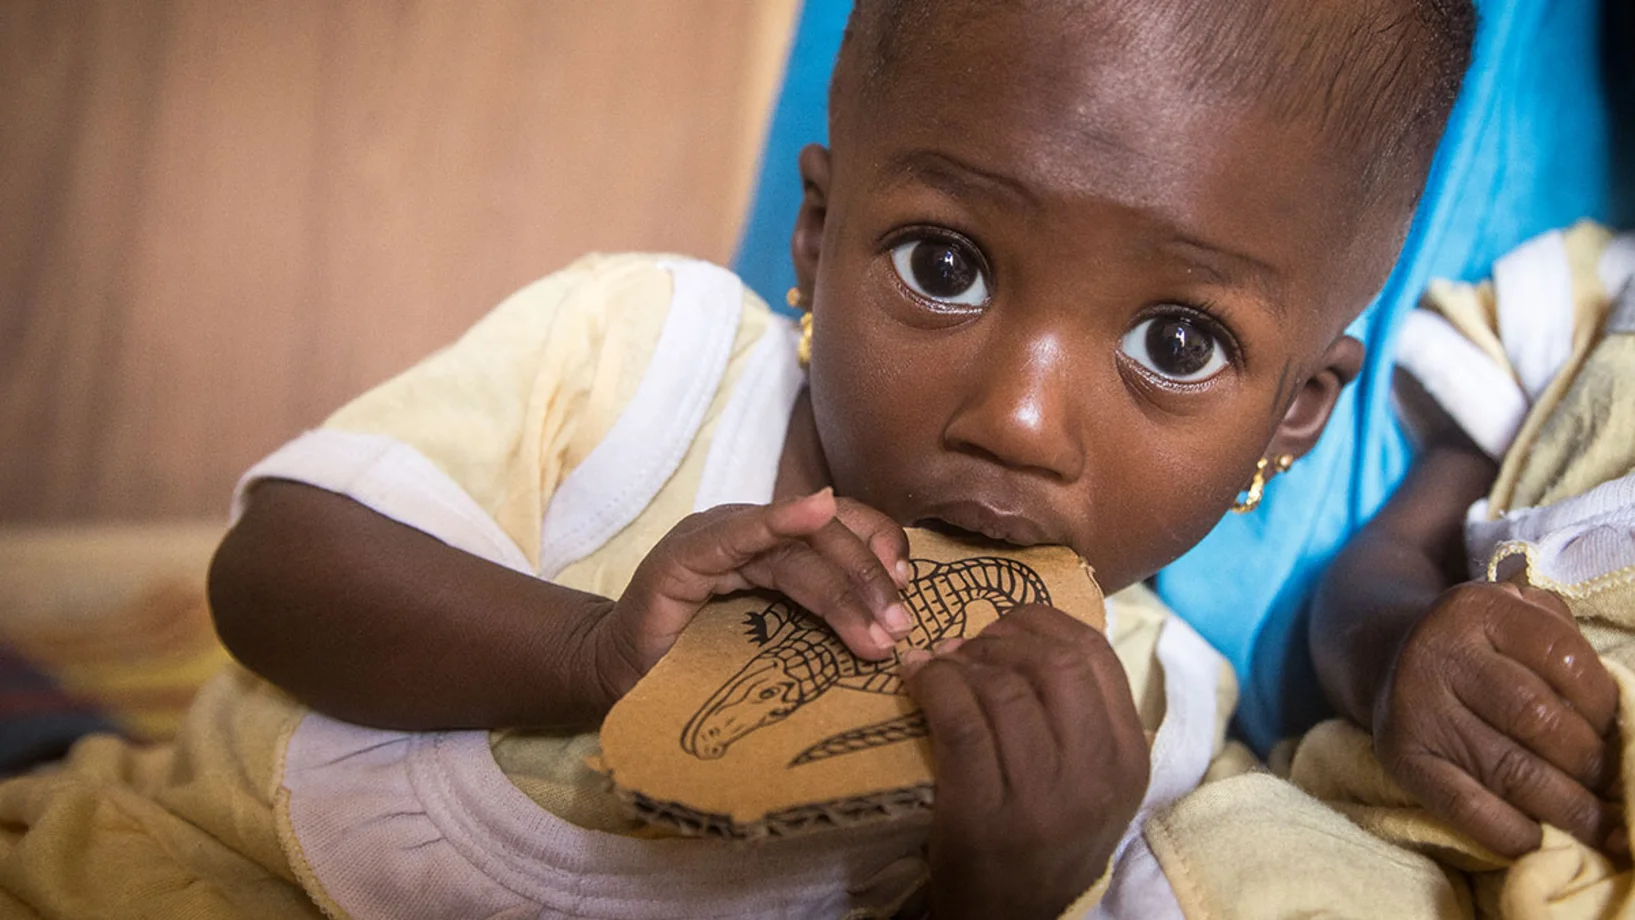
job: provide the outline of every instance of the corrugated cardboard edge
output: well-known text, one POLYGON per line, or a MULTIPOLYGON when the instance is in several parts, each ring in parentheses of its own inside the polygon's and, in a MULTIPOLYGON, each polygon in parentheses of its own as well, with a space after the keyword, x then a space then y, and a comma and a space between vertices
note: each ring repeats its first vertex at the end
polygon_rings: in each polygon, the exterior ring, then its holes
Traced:
POLYGON ((637 792, 620 787, 614 782, 613 793, 645 822, 678 832, 685 836, 751 841, 851 827, 880 820, 889 820, 927 812, 934 799, 934 786, 926 784, 868 795, 808 804, 768 814, 759 821, 745 823, 735 822, 730 815, 701 812, 677 803, 656 801, 637 792))

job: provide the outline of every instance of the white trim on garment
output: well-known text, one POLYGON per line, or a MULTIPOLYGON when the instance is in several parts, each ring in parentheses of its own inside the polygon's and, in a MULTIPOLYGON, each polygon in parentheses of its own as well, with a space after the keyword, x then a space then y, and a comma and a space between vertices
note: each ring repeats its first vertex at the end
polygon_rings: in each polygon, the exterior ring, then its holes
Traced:
POLYGON ((1406 317, 1399 335, 1395 358, 1398 366, 1412 375, 1430 395, 1490 458, 1501 459, 1518 433, 1529 409, 1529 399, 1515 379, 1440 315, 1424 309, 1411 311, 1406 317))
POLYGON ((541 917, 671 920, 676 917, 839 917, 862 901, 883 907, 917 879, 922 865, 906 865, 901 854, 915 852, 926 830, 923 820, 764 841, 751 846, 727 841, 635 838, 579 828, 543 810, 512 784, 494 763, 485 732, 402 733, 366 729, 311 714, 301 722, 289 744, 284 781, 290 797, 289 816, 309 865, 332 900, 354 918, 541 917))
POLYGON ((1604 483, 1584 493, 1543 506, 1514 509, 1496 520, 1489 520, 1488 500, 1477 501, 1467 512, 1466 543, 1474 578, 1493 578, 1498 563, 1505 557, 1521 556, 1526 558, 1530 583, 1572 598, 1589 594, 1612 581, 1620 583, 1635 581, 1635 472, 1604 483))
MULTIPOLYGON (((750 848, 709 842, 640 840, 576 827, 536 805, 502 774, 482 732, 406 733, 361 728, 313 713, 305 716, 288 743, 281 782, 289 792, 289 819, 297 844, 291 860, 304 860, 326 895, 352 917, 539 916, 657 920, 677 916, 837 916, 860 904, 887 904, 924 872, 916 853, 925 824, 913 822, 750 848)), ((713 311, 678 309, 681 300, 711 297, 729 302, 735 322, 712 324, 719 341, 707 347, 689 335, 660 342, 661 374, 650 370, 613 430, 643 435, 634 459, 597 447, 581 466, 573 501, 551 503, 547 532, 577 535, 571 552, 557 551, 553 565, 594 551, 618 530, 588 501, 596 493, 615 503, 648 503, 662 458, 684 456, 725 372, 708 355, 729 355, 743 296, 735 278, 730 292, 715 271, 691 271, 681 262, 670 317, 693 321, 713 311), (648 485, 631 493, 608 485, 629 480, 627 462, 640 462, 648 485), (654 425, 653 397, 663 403, 666 425, 654 425), (676 409, 677 392, 696 410, 676 409)), ((410 447, 379 437, 375 450, 403 461, 386 464, 338 462, 349 474, 329 470, 324 452, 354 453, 355 439, 340 433, 320 432, 277 462, 257 466, 258 474, 303 479, 358 498, 381 513, 499 563, 516 551, 489 539, 498 528, 453 481, 410 447)), ((763 432, 785 430, 799 381, 786 323, 777 323, 755 348, 717 429, 706 463, 703 477, 716 501, 768 501, 783 439, 763 432), (764 385, 767 392, 744 395, 745 388, 764 385)))
POLYGON ((265 479, 282 479, 303 483, 346 496, 385 516, 431 534, 449 545, 520 572, 532 574, 533 567, 519 547, 469 494, 422 453, 388 436, 319 428, 302 434, 252 467, 240 478, 232 498, 230 517, 234 524, 243 515, 251 488, 265 479))
POLYGON ((1536 401, 1571 357, 1575 316, 1571 267, 1562 231, 1552 231, 1531 239, 1495 262, 1493 275, 1500 337, 1513 368, 1530 402, 1536 401))
POLYGON ((795 357, 798 334, 792 323, 775 316, 750 353, 734 391, 717 424, 694 503, 694 511, 703 511, 725 503, 769 503, 772 499, 778 467, 794 403, 806 381, 795 357))
POLYGON ((673 296, 652 359, 632 399, 602 441, 563 479, 546 509, 542 523, 539 574, 550 579, 571 564, 591 554, 639 516, 678 468, 694 439, 726 371, 743 307, 743 286, 737 277, 725 269, 696 260, 667 260, 661 263, 673 276, 673 296))
POLYGON ((1138 813, 1114 854, 1112 882, 1103 898, 1088 915, 1093 920, 1178 920, 1183 916, 1174 891, 1142 833, 1148 817, 1199 786, 1213 756, 1218 701, 1217 690, 1226 662, 1218 652, 1182 619, 1172 615, 1165 620, 1154 652, 1164 675, 1165 714, 1152 745, 1149 785, 1138 813))
POLYGON ((1623 234, 1612 239, 1603 252, 1598 262, 1597 272, 1604 291, 1610 296, 1616 296, 1630 288, 1630 279, 1635 276, 1635 234, 1623 234))

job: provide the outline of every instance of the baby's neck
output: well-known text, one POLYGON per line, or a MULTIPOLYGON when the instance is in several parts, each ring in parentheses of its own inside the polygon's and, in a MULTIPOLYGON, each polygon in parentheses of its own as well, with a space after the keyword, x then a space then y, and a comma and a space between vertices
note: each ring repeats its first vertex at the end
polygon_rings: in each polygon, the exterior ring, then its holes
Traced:
POLYGON ((808 390, 802 389, 792 410, 788 429, 779 461, 774 488, 774 500, 808 495, 833 484, 819 439, 808 390))

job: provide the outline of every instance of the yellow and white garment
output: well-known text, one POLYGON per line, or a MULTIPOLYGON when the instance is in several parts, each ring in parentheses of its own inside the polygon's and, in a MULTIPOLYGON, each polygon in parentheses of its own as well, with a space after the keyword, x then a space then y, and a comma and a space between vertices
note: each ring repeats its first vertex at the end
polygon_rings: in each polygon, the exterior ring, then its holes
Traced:
MULTIPOLYGON (((1621 688, 1622 789, 1635 789, 1635 653, 1635 288, 1635 237, 1617 237, 1588 222, 1536 238, 1498 261, 1492 281, 1476 285, 1437 282, 1403 330, 1398 360, 1501 467, 1494 488, 1466 517, 1466 540, 1475 580, 1518 576, 1563 596, 1621 688)), ((1283 779, 1256 772, 1209 784, 1152 818, 1146 831, 1188 917, 1274 918, 1317 915, 1362 918, 1502 918, 1528 920, 1628 917, 1635 913, 1635 879, 1626 860, 1610 858, 1547 826, 1540 849, 1513 862, 1500 858, 1423 810, 1383 772, 1366 733, 1348 722, 1333 719, 1303 737, 1283 779)), ((1635 822, 1627 797, 1625 822, 1635 822)))
MULTIPOLYGON (((0 891, 52 916, 87 916, 144 898, 161 876, 166 916, 290 916, 298 903, 332 918, 488 916, 610 918, 888 916, 924 879, 922 819, 754 844, 658 837, 631 818, 584 763, 598 739, 516 731, 411 733, 365 729, 310 712, 236 667, 208 687, 175 745, 138 755, 104 738, 50 774, 0 784, 0 891), (69 867, 76 860, 98 865, 99 887, 80 885, 69 867), (129 767, 139 757, 149 763, 133 783, 129 767)), ((518 292, 447 349, 357 400, 251 469, 238 487, 235 515, 252 484, 266 477, 300 481, 342 494, 483 559, 575 588, 616 597, 653 544, 686 514, 725 502, 768 502, 792 406, 804 381, 794 358, 794 330, 723 269, 678 257, 595 256, 518 292)), ((1109 624, 1155 742, 1145 815, 1194 787, 1221 749, 1236 689, 1227 662, 1142 588, 1109 599, 1109 624)), ((1126 834, 1103 898, 1079 906, 1097 916, 1180 916, 1137 827, 1126 834)))
POLYGON ((1492 281, 1477 285, 1438 282, 1428 291, 1425 307, 1408 316, 1398 353, 1399 365, 1415 376, 1484 451, 1502 464, 1491 494, 1471 507, 1466 524, 1466 544, 1474 579, 1497 579, 1520 567, 1530 583, 1563 596, 1579 618, 1635 625, 1635 308, 1635 291, 1628 282, 1635 271, 1635 235, 1616 237, 1595 224, 1583 223, 1533 239, 1497 262, 1492 281))

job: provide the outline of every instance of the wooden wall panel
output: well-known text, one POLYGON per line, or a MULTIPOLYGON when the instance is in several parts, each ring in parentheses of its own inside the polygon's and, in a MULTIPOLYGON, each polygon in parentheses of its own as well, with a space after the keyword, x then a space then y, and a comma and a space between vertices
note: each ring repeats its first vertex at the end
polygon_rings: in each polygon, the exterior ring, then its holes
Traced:
POLYGON ((723 260, 730 256, 796 9, 796 0, 487 0, 476 2, 133 0, 6 0, 0 4, 0 521, 15 523, 220 515, 235 476, 258 457, 362 390, 446 342, 514 288, 593 249, 661 249, 723 260))

